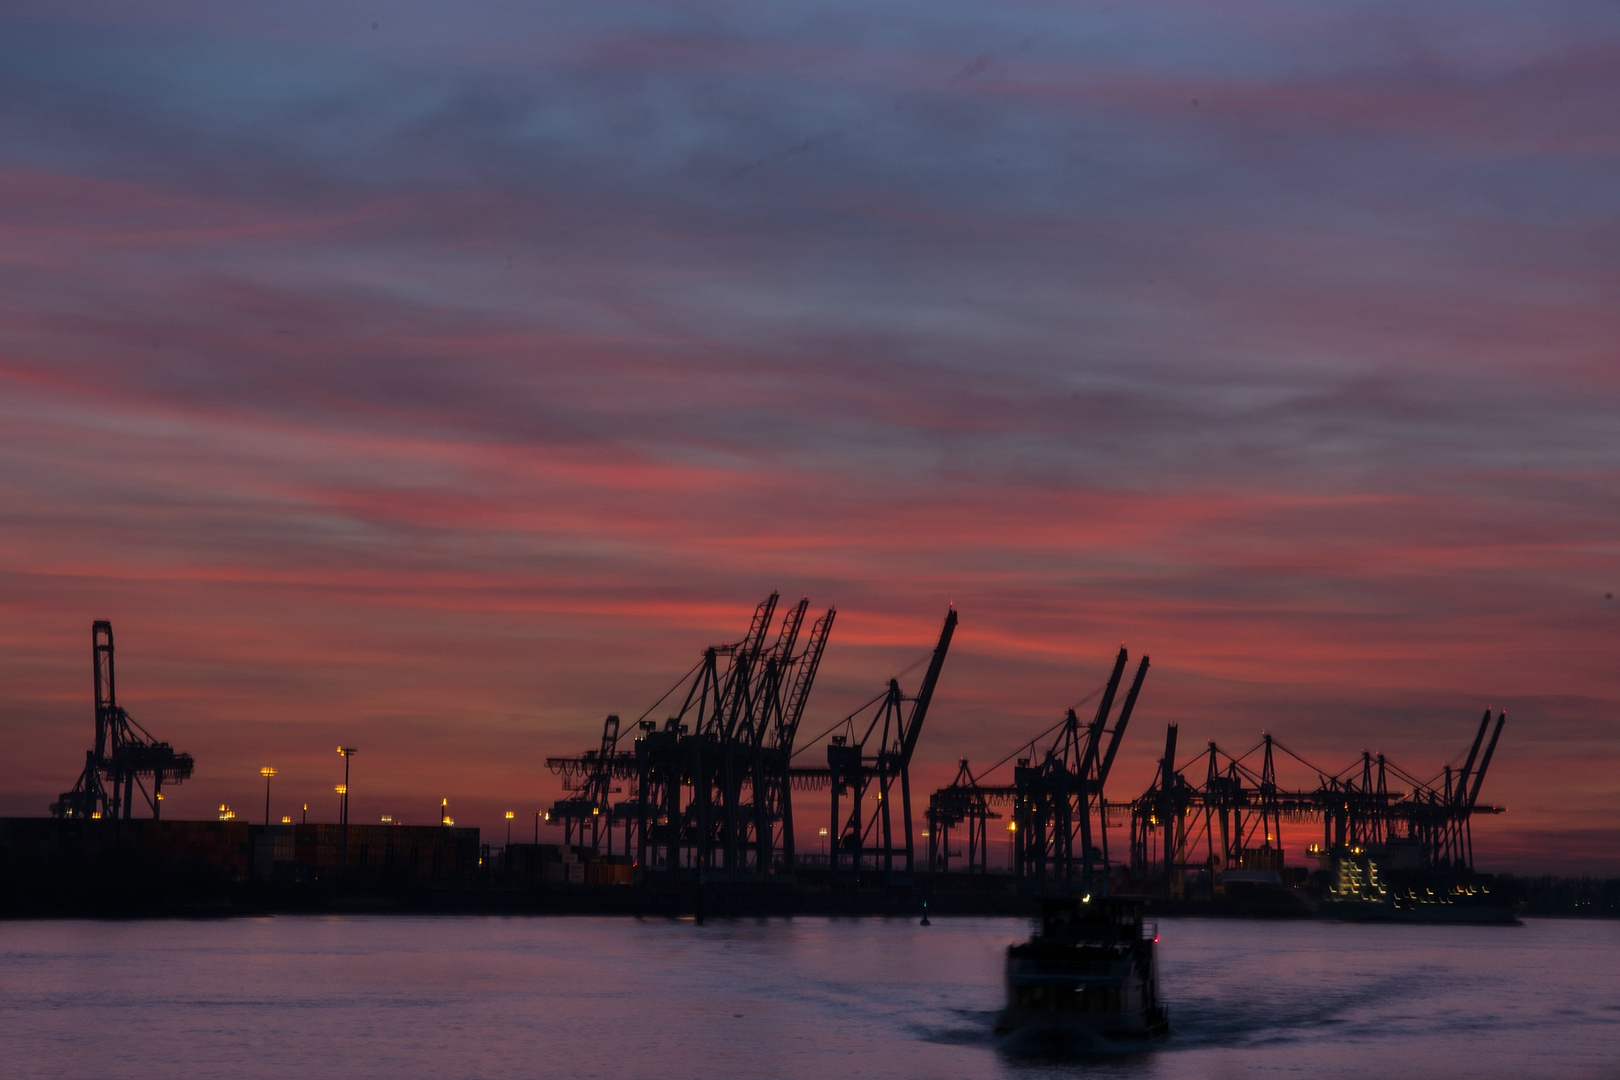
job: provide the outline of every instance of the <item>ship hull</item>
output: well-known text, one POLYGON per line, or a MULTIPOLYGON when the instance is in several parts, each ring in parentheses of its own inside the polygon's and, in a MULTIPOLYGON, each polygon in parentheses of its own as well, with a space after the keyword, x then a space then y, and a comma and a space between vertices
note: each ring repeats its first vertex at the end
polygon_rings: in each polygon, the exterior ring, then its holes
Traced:
POLYGON ((1504 904, 1423 904, 1412 907, 1399 907, 1389 903, 1349 901, 1324 901, 1318 906, 1321 917, 1348 922, 1388 922, 1430 924, 1477 924, 1512 925, 1518 922, 1514 906, 1504 904))

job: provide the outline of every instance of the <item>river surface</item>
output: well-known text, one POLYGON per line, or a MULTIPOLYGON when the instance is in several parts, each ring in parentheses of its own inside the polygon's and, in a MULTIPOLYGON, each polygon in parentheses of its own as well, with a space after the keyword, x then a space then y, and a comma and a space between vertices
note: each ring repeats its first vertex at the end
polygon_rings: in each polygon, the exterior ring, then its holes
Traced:
POLYGON ((1004 946, 1030 932, 1022 919, 940 919, 925 929, 912 920, 810 918, 695 922, 617 918, 279 917, 253 920, 0 922, 0 1073, 10 1080, 88 1076, 115 1078, 652 1078, 1197 1077, 1620 1078, 1620 922, 1533 921, 1517 927, 1424 927, 1161 919, 1161 983, 1172 1010, 1173 1037, 1155 1050, 1112 1058, 1029 1056, 1000 1045, 991 1033, 1004 946))

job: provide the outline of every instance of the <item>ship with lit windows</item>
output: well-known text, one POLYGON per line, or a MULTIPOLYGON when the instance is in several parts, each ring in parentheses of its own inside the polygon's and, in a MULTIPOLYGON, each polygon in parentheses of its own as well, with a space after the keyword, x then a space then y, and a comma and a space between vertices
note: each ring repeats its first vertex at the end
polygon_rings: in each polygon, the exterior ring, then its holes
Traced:
POLYGON ((1153 1042, 1169 1034, 1168 1007, 1160 1000, 1155 949, 1158 941, 1157 925, 1144 921, 1140 900, 1086 897, 1050 900, 1044 903, 1039 930, 1026 942, 1008 946, 1006 961, 1006 1007, 999 1013, 994 1030, 999 1037, 1017 1034, 1104 1042, 1153 1042))
POLYGON ((1436 923, 1516 923, 1516 901, 1509 888, 1487 874, 1478 874, 1464 863, 1431 862, 1423 843, 1405 839, 1391 839, 1384 843, 1311 850, 1319 858, 1328 885, 1317 907, 1321 915, 1339 920, 1436 923))

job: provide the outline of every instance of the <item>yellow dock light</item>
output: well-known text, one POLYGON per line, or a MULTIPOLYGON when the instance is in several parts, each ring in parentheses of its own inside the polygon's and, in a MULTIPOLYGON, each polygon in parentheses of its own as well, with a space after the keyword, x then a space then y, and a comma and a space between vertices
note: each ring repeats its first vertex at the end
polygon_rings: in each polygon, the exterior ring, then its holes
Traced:
POLYGON ((264 777, 266 785, 265 806, 265 825, 268 826, 271 820, 270 813, 270 787, 271 779, 277 774, 277 770, 273 767, 269 766, 264 766, 259 770, 260 775, 264 777))

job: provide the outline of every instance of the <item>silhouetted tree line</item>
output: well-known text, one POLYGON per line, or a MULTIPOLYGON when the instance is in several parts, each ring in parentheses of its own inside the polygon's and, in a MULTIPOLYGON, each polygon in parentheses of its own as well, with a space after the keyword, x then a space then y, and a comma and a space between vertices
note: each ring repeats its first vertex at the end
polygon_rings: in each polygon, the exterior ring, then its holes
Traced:
POLYGON ((1512 883, 1518 898, 1523 904, 1523 914, 1530 916, 1583 916, 1620 917, 1620 879, 1602 879, 1591 877, 1569 878, 1549 876, 1533 877, 1516 877, 1509 875, 1498 875, 1503 881, 1512 883))

